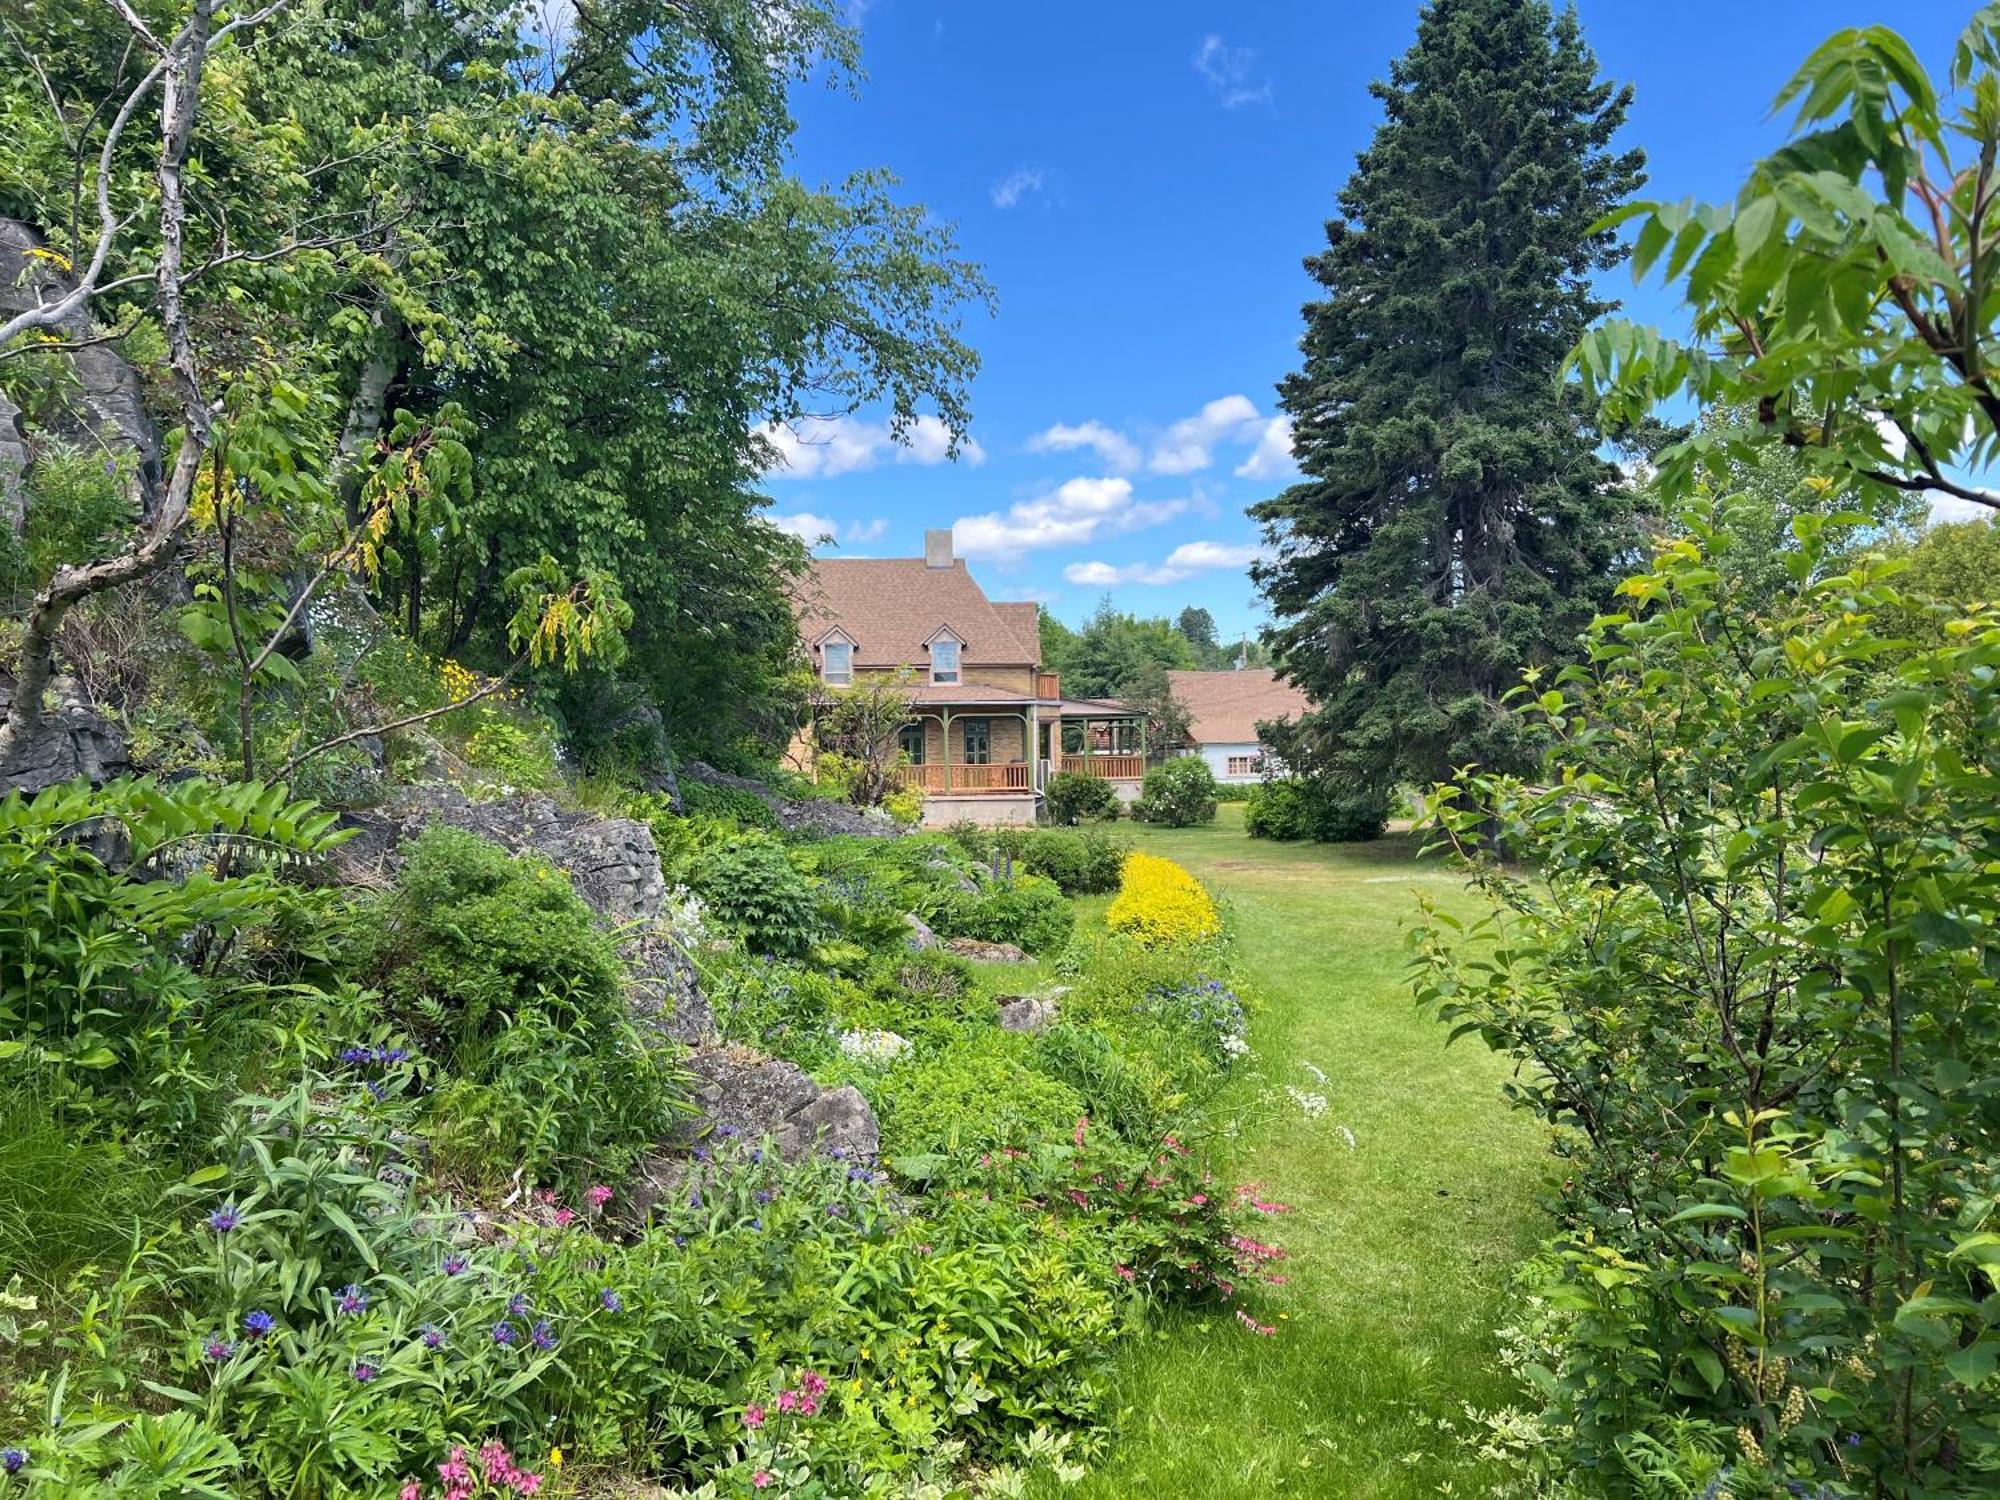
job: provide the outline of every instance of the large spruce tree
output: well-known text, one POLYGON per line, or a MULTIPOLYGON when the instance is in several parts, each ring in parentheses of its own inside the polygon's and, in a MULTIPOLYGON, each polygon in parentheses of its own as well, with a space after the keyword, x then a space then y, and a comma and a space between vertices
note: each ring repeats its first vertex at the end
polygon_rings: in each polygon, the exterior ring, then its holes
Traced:
POLYGON ((1282 749, 1349 809, 1348 832, 1376 827, 1396 780, 1431 781, 1466 763, 1518 769, 1534 751, 1501 702, 1526 669, 1561 659, 1604 599, 1625 535, 1617 469, 1604 461, 1590 411, 1556 380, 1564 356, 1591 320, 1611 305, 1594 297, 1589 278, 1623 257, 1615 238, 1590 226, 1643 181, 1642 153, 1612 148, 1631 93, 1601 80, 1573 12, 1555 16, 1544 0, 1434 0, 1420 15, 1416 43, 1373 88, 1386 116, 1341 194, 1325 250, 1306 262, 1326 296, 1305 307, 1304 367, 1279 386, 1303 479, 1253 510, 1274 550, 1256 575, 1280 622, 1271 637, 1284 672, 1318 702, 1282 749))

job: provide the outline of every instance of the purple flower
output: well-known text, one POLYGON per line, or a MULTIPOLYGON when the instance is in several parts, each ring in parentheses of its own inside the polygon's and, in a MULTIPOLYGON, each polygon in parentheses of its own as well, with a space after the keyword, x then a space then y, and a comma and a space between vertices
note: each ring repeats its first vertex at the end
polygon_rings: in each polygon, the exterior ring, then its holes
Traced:
POLYGON ((707 1148, 698 1146, 692 1149, 691 1155, 695 1161, 707 1163, 711 1160, 711 1154, 707 1148))
POLYGON ((268 1334, 274 1326, 274 1318, 268 1311, 255 1310, 245 1315, 244 1328, 247 1336, 253 1340, 261 1338, 268 1334))
POLYGON ((737 1127, 725 1124, 718 1127, 716 1133, 720 1137, 724 1139, 732 1139, 739 1134, 737 1127))
POLYGON ((687 1244, 687 1239, 685 1235, 676 1234, 673 1238, 673 1242, 677 1248, 685 1248, 687 1244))
POLYGON ((503 1320, 493 1325, 491 1332, 492 1339, 497 1344, 505 1346, 512 1345, 517 1337, 516 1330, 509 1322, 503 1320))
POLYGON ((553 1350, 557 1344, 550 1325, 547 1320, 538 1320, 534 1325, 531 1332, 531 1338, 536 1348, 545 1351, 553 1350))
POLYGON ((443 1331, 433 1324, 425 1323, 420 1332, 421 1341, 426 1348, 434 1350, 440 1348, 446 1339, 443 1331))
POLYGON ((600 1295, 600 1302, 605 1310, 615 1313, 624 1311, 622 1300, 617 1292, 609 1288, 604 1288, 600 1295))
POLYGON ((872 1179, 872 1173, 865 1166, 856 1166, 849 1168, 847 1176, 850 1181, 867 1181, 872 1179))
POLYGON ((234 1203, 228 1203, 214 1210, 208 1217, 207 1221, 210 1228, 219 1234, 225 1234, 236 1228, 241 1220, 240 1211, 234 1203))
POLYGON ((509 1317, 516 1318, 525 1316, 529 1310, 530 1305, 529 1300, 524 1294, 516 1293, 508 1300, 507 1311, 509 1317))
POLYGON ((215 1337, 208 1340, 203 1347, 204 1357, 215 1362, 223 1362, 232 1358, 236 1352, 234 1344, 222 1337, 215 1337))
POLYGON ((703 1205, 702 1196, 698 1188, 689 1193, 688 1206, 692 1209, 700 1209, 703 1205))
POLYGON ((11 1446, 0 1450, 0 1468, 10 1475, 18 1473, 27 1463, 28 1455, 25 1449, 17 1446, 11 1446))
POLYGON ((754 1231, 762 1232, 761 1217, 753 1217, 748 1222, 748 1226, 754 1231))
POLYGON ((774 1194, 769 1189, 758 1189, 754 1195, 755 1199, 760 1205, 771 1203, 774 1194))
POLYGON ((355 1363, 352 1370, 353 1378, 358 1382, 365 1383, 373 1380, 378 1372, 375 1366, 364 1361, 355 1363))
POLYGON ((341 1291, 335 1308, 342 1315, 357 1315, 365 1312, 368 1305, 368 1295, 356 1284, 351 1283, 341 1291))
POLYGON ((445 1257, 442 1268, 445 1275, 452 1277, 462 1274, 467 1268, 469 1264, 469 1257, 459 1252, 452 1252, 445 1257))
POLYGON ((829 1215, 836 1216, 844 1216, 847 1211, 844 1205, 837 1203, 833 1203, 826 1206, 826 1211, 829 1215))

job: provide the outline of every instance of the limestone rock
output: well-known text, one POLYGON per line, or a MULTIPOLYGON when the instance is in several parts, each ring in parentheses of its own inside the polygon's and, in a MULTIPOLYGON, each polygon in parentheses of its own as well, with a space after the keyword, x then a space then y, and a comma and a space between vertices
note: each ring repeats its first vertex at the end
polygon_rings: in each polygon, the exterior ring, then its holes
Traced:
POLYGON ((781 796, 760 781, 726 773, 697 760, 683 767, 680 774, 684 781, 726 787, 751 793, 767 805, 783 830, 818 837, 845 835, 876 837, 898 837, 904 830, 879 809, 863 808, 822 799, 790 799, 781 796))
POLYGON ((1058 1004, 1053 997, 1025 995, 996 996, 998 1011, 998 1024, 1002 1030, 1029 1033, 1039 1033, 1046 1030, 1057 1021, 1059 1014, 1058 1004))
POLYGON ((922 952, 937 948, 941 945, 941 941, 931 927, 920 917, 913 913, 905 913, 904 921, 910 932, 904 941, 911 952, 922 952))
MULTIPOLYGON (((50 710, 39 725, 16 741, 0 770, 0 796, 17 789, 29 795, 78 776, 100 785, 132 770, 122 728, 95 710, 73 679, 58 678, 51 685, 50 710)), ((12 702, 14 679, 0 673, 0 716, 4 716, 12 702)))
POLYGON ((677 1193, 702 1164, 693 1153, 706 1138, 721 1135, 746 1141, 766 1140, 786 1160, 797 1160, 814 1151, 872 1165, 881 1145, 878 1124, 865 1098, 850 1085, 824 1091, 797 1065, 736 1046, 716 1046, 692 1052, 685 1065, 693 1078, 693 1099, 699 1114, 635 1167, 633 1182, 625 1198, 635 1216, 642 1217, 657 1203, 677 1193))
POLYGON ((945 944, 946 951, 975 962, 988 963, 1021 963, 1030 961, 1030 955, 1014 943, 990 942, 962 936, 949 939, 945 944))

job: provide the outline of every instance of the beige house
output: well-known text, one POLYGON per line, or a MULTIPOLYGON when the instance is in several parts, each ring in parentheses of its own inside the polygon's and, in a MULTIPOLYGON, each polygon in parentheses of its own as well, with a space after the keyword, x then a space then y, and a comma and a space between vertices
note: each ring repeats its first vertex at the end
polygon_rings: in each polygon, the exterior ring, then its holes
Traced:
POLYGON ((1279 769, 1266 745, 1260 741, 1256 725, 1303 716, 1312 707, 1306 695, 1265 667, 1215 671, 1172 671, 1167 674, 1171 694, 1187 711, 1191 719, 1187 749, 1207 760, 1218 782, 1229 784, 1252 783, 1279 769))
MULTIPOLYGON (((897 774, 926 793, 925 822, 1029 822, 1035 818, 1048 777, 1060 770, 1104 777, 1128 800, 1135 795, 1145 767, 1142 722, 1123 703, 1064 700, 1057 673, 1042 671, 1037 605, 990 601, 953 550, 950 530, 927 530, 923 558, 816 560, 794 600, 801 636, 826 698, 855 683, 908 668, 914 673, 912 717, 897 735, 903 762, 897 774)), ((810 772, 817 738, 809 726, 792 746, 793 763, 810 772)))

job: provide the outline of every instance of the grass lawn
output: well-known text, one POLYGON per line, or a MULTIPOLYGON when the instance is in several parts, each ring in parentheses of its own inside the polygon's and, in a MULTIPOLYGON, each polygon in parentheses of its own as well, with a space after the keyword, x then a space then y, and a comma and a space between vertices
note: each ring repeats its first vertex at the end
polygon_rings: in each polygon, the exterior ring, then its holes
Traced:
POLYGON ((1467 913, 1475 899, 1443 868, 1419 864, 1407 837, 1347 847, 1273 845, 1242 834, 1242 804, 1224 805, 1216 826, 1190 830, 1136 830, 1141 847, 1183 862, 1233 907, 1244 990, 1262 1005, 1251 1027, 1258 1074, 1235 1083, 1221 1113, 1242 1120, 1233 1169, 1298 1210, 1270 1225, 1292 1253, 1289 1284, 1272 1292, 1280 1334, 1257 1338, 1225 1315, 1173 1319, 1132 1352, 1124 1376, 1128 1411, 1118 1448, 1083 1485, 1043 1492, 1081 1497, 1483 1496, 1493 1488, 1463 1408, 1503 1404, 1510 1389, 1495 1367, 1493 1335, 1512 1268, 1532 1250, 1543 1226, 1532 1200, 1546 1161, 1537 1126, 1504 1110, 1496 1090, 1503 1064, 1469 1039, 1445 1051, 1445 1030, 1409 999, 1402 937, 1418 888, 1467 913), (1286 1083, 1327 1096, 1326 1114, 1312 1121, 1282 1094, 1286 1083))

